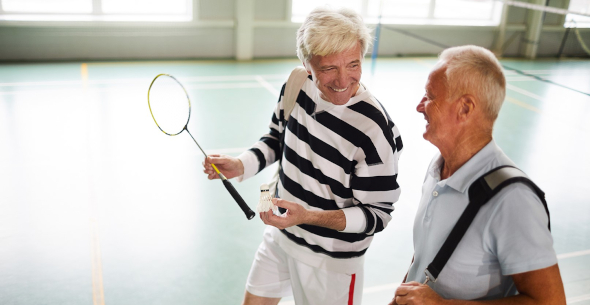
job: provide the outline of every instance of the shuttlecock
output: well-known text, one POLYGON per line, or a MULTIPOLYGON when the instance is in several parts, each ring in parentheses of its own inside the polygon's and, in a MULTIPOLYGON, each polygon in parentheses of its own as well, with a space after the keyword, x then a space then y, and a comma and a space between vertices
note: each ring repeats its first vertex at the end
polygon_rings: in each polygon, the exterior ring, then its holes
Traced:
POLYGON ((259 202, 257 206, 257 210, 259 213, 264 212, 266 212, 272 209, 274 211, 277 209, 272 202, 272 197, 269 190, 269 185, 267 184, 262 184, 260 187, 260 198, 259 202))

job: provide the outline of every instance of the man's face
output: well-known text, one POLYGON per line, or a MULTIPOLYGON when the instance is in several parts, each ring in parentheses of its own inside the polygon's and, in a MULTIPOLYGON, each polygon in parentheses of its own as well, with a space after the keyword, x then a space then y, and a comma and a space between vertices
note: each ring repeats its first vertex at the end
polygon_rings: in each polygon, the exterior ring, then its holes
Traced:
POLYGON ((425 131, 422 136, 440 149, 442 146, 452 144, 452 137, 454 134, 453 128, 456 124, 455 123, 456 118, 455 103, 448 101, 448 97, 444 73, 447 68, 439 66, 430 73, 425 89, 427 91, 415 110, 423 114, 427 122, 425 131))
POLYGON ((308 63, 304 64, 309 74, 311 74, 316 85, 321 93, 321 98, 336 105, 342 105, 348 102, 357 92, 362 72, 361 63, 362 58, 360 44, 355 45, 357 46, 346 51, 325 56, 314 55, 308 63))

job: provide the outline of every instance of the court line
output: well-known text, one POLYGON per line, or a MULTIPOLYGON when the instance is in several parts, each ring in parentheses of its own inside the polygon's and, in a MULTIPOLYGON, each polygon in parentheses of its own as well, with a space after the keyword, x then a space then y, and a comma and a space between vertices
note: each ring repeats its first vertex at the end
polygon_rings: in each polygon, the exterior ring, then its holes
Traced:
POLYGON ((419 64, 430 69, 431 69, 435 66, 433 65, 428 63, 422 59, 416 58, 412 59, 419 64))
MULTIPOLYGON (((237 89, 260 88, 264 88, 260 83, 256 82, 240 82, 236 83, 220 83, 198 84, 193 84, 189 85, 185 84, 185 89, 215 90, 224 89, 237 89)), ((57 92, 63 92, 63 89, 46 89, 24 90, 25 89, 17 91, 0 91, 0 96, 4 96, 20 94, 45 94, 57 92)), ((100 92, 119 91, 119 88, 96 88, 92 89, 89 89, 93 92, 100 92)), ((144 87, 145 83, 137 83, 135 84, 144 87)), ((278 84, 282 84, 284 82, 275 82, 278 84)), ((120 83, 116 85, 124 85, 120 83)), ((80 83, 79 85, 84 85, 80 83)), ((276 97, 278 98, 278 94, 276 97)))
POLYGON ((566 303, 568 304, 572 304, 588 300, 590 300, 590 294, 586 294, 588 295, 585 295, 574 297, 567 298, 566 303))
POLYGON ((278 97, 280 94, 281 93, 277 90, 261 76, 260 75, 256 75, 255 79, 275 97, 278 97))
POLYGON ((521 101, 517 99, 513 98, 509 96, 506 96, 505 99, 507 101, 524 108, 528 110, 530 110, 534 112, 541 113, 541 111, 537 108, 521 101))
POLYGON ((536 99, 540 101, 544 101, 542 97, 524 89, 522 89, 507 83, 505 88, 516 92, 530 97, 536 99))
POLYGON ((243 147, 241 148, 231 148, 211 149, 206 149, 206 151, 210 154, 239 154, 251 148, 249 147, 243 147))
POLYGON ((98 220, 95 218, 91 218, 91 245, 92 275, 92 289, 93 305, 105 305, 104 296, 104 291, 102 271, 102 263, 100 247, 98 232, 98 220))
POLYGON ((558 255, 557 256, 558 259, 563 259, 575 257, 581 256, 590 255, 590 249, 588 250, 578 251, 574 252, 566 253, 558 255))
POLYGON ((394 292, 401 284, 402 283, 393 283, 389 284, 374 286, 366 288, 363 289, 363 296, 364 294, 368 294, 385 291, 390 291, 394 292))
MULTIPOLYGON (((284 81, 288 76, 288 74, 268 74, 266 75, 236 75, 214 76, 177 77, 178 79, 184 83, 195 82, 202 82, 206 83, 215 82, 246 81, 254 81, 258 77, 262 77, 266 79, 280 79, 284 81)), ((63 81, 48 81, 26 82, 10 82, 0 83, 0 87, 25 86, 40 86, 63 85, 82 85, 82 80, 65 80, 63 81)), ((151 82, 152 78, 119 78, 121 79, 86 80, 87 84, 92 85, 124 84, 137 83, 145 84, 151 82)))
MULTIPOLYGON (((93 198, 93 191, 92 187, 94 183, 91 179, 89 182, 91 195, 90 206, 90 227, 91 245, 92 291, 93 305, 105 305, 104 296, 104 289, 102 271, 102 263, 99 236, 98 219, 96 215, 98 214, 95 198, 93 198)), ((86 63, 82 63, 81 66, 81 80, 84 95, 88 95, 88 67, 86 63)))

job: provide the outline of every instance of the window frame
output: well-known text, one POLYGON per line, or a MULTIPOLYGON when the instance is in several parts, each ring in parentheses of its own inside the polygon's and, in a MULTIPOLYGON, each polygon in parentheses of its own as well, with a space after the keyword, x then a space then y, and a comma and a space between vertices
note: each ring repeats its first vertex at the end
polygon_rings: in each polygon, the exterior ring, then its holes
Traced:
MULTIPOLYGON (((429 0, 428 9, 428 15, 424 18, 410 18, 406 19, 400 18, 392 18, 382 17, 380 21, 377 17, 368 16, 369 0, 356 0, 361 2, 361 14, 367 24, 375 24, 379 23, 393 25, 427 25, 470 26, 500 26, 504 3, 500 1, 491 1, 493 4, 493 11, 491 14, 491 18, 486 19, 482 19, 478 21, 473 19, 459 19, 435 17, 436 11, 436 2, 440 0, 429 0)), ((295 23, 301 23, 304 17, 300 16, 293 16, 291 13, 291 21, 295 23)), ((298 0, 292 0, 293 3, 298 0)))
POLYGON ((106 13, 102 12, 102 0, 90 0, 92 3, 92 8, 90 13, 65 13, 43 12, 8 12, 4 10, 3 0, 0 0, 0 23, 29 23, 39 25, 46 23, 51 24, 62 23, 66 24, 79 23, 87 24, 94 23, 102 24, 109 23, 139 24, 144 23, 190 23, 195 21, 197 14, 195 0, 184 0, 187 5, 187 11, 183 14, 149 14, 141 13, 137 14, 121 13, 106 13))
MULTIPOLYGON (((590 17, 580 15, 572 14, 568 14, 564 16, 564 22, 563 24, 564 28, 590 28, 590 17), (587 19, 580 22, 580 20, 579 19, 587 19)), ((572 4, 572 0, 568 0, 568 8, 566 8, 570 11, 578 11, 576 10, 571 8, 572 4)), ((589 14, 590 14, 590 3, 588 8, 589 12, 583 12, 589 14)))

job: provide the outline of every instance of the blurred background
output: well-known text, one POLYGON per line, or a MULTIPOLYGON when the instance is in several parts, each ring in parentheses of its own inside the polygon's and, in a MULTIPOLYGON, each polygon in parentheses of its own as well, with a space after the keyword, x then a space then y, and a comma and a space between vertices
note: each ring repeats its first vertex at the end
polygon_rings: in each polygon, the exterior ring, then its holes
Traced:
MULTIPOLYGON (((407 270, 413 254, 412 226, 426 168, 437 149, 422 138, 426 121, 414 110, 424 93, 424 85, 438 55, 445 47, 472 44, 493 50, 504 66, 508 84, 506 100, 495 126, 494 137, 499 146, 546 192, 551 214, 552 233, 569 304, 590 304, 590 195, 584 191, 590 184, 590 148, 588 119, 590 112, 590 0, 541 0, 519 1, 468 0, 343 0, 339 1, 267 0, 0 0, 0 305, 43 304, 240 304, 247 276, 265 226, 258 217, 248 221, 220 182, 207 180, 200 165, 204 157, 186 133, 170 138, 154 125, 147 103, 147 88, 158 73, 173 74, 185 87, 193 105, 189 129, 206 152, 237 156, 266 133, 281 87, 294 67, 301 64, 295 56, 295 34, 306 14, 318 5, 346 6, 361 12, 375 39, 363 64, 362 81, 381 102, 401 132, 404 144, 399 177, 402 193, 388 227, 377 235, 366 255, 363 304, 388 304, 407 270)), ((274 165, 249 180, 233 184, 253 210, 257 206, 260 184, 270 181, 274 165)), ((283 299, 280 304, 294 304, 292 297, 283 299)))

